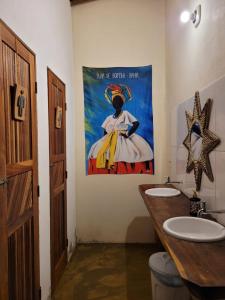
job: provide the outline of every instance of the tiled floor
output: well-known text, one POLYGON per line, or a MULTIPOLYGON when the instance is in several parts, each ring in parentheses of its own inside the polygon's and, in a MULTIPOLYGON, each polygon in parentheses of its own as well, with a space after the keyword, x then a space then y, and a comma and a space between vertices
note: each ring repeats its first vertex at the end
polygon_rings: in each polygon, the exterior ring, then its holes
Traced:
POLYGON ((89 244, 87 245, 78 245, 76 251, 66 269, 63 275, 53 298, 55 300, 141 300, 151 300, 151 290, 150 277, 148 265, 148 259, 151 254, 160 250, 158 246, 154 245, 132 245, 104 244, 89 244))

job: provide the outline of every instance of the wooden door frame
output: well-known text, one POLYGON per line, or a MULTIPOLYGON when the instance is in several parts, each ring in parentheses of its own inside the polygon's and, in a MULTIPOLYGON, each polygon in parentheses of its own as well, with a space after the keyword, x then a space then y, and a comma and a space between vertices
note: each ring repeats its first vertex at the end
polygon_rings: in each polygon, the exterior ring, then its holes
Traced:
MULTIPOLYGON (((53 259, 54 255, 53 242, 52 244, 53 236, 53 229, 54 229, 53 225, 54 225, 53 221, 54 221, 51 214, 52 212, 52 196, 51 192, 52 190, 51 175, 50 171, 51 165, 51 157, 53 156, 51 152, 51 136, 50 119, 49 122, 49 170, 50 192, 50 244, 51 266, 51 289, 52 295, 54 291, 57 283, 53 272, 54 270, 53 259)), ((65 89, 64 90, 65 94, 64 95, 64 103, 66 107, 66 104, 66 86, 64 82, 48 67, 47 68, 48 90, 48 114, 50 111, 49 103, 50 95, 50 76, 52 75, 57 78, 57 80, 61 82, 65 89)), ((67 236, 67 177, 64 171, 65 190, 64 188, 65 200, 65 208, 66 208, 64 212, 65 224, 65 228, 64 237, 66 241, 68 241, 67 236)), ((64 166, 65 172, 67 169, 67 158, 66 137, 66 108, 65 106, 63 109, 64 113, 64 148, 65 152, 63 156, 64 158, 64 166)), ((68 243, 66 246, 66 261, 68 261, 68 243)))
MULTIPOLYGON (((29 52, 29 67, 32 72, 30 72, 30 95, 31 99, 32 131, 32 157, 34 162, 31 167, 33 180, 33 212, 34 232, 33 230, 34 238, 34 249, 35 253, 34 260, 34 287, 35 299, 40 299, 40 265, 39 234, 39 204, 38 185, 39 187, 38 178, 38 140, 37 117, 37 102, 35 84, 36 86, 36 55, 17 35, 14 31, 10 29, 6 23, 0 18, 0 42, 5 41, 18 55, 23 53, 23 47, 29 52)), ((0 263, 1 267, 0 278, 0 299, 8 299, 8 244, 7 221, 7 201, 6 192, 3 192, 3 186, 0 186, 0 254, 0 263)), ((2 109, 0 111, 0 124, 1 128, 5 128, 5 123, 3 93, 4 89, 3 78, 3 72, 0 72, 0 104, 2 109)), ((4 143, 4 152, 6 157, 5 140, 5 134, 3 135, 3 130, 0 130, 0 138, 4 143)), ((3 169, 1 165, 0 168, 0 178, 6 178, 6 168, 3 169)), ((3 70, 2 53, 2 47, 0 47, 0 70, 3 70)), ((5 158, 0 156, 0 164, 5 158)))
MULTIPOLYGON (((0 299, 8 299, 8 246, 7 223, 7 199, 4 185, 1 185, 0 188, 0 264, 1 268, 0 277, 0 299)), ((0 146, 0 179, 6 179, 6 166, 5 162, 6 152, 6 146, 5 131, 2 129, 5 128, 5 106, 3 94, 4 94, 3 73, 4 72, 0 72, 0 108, 1 106, 0 113, 0 139, 2 142, 0 146)), ((2 48, 0 48, 0 70, 3 70, 3 65, 2 48)), ((2 26, 6 26, 0 18, 0 41, 2 41, 2 26)))

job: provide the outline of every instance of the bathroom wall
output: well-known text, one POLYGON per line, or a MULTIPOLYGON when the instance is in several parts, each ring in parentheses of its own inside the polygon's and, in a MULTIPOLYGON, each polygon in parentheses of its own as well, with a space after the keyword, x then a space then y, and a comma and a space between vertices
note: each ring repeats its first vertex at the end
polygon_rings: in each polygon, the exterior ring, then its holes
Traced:
POLYGON ((145 183, 158 183, 163 181, 168 173, 167 162, 166 124, 167 110, 167 102, 165 96, 165 4, 163 0, 144 0, 140 1, 134 0, 100 0, 78 5, 72 7, 75 62, 75 83, 76 99, 75 104, 76 112, 75 116, 76 128, 75 134, 76 138, 76 187, 77 209, 77 232, 78 240, 84 242, 152 242, 154 238, 150 221, 149 215, 138 192, 138 185, 145 183), (141 66, 150 64, 153 66, 153 100, 155 152, 155 166, 156 172, 155 176, 145 175, 99 175, 85 176, 84 108, 82 73, 82 66, 97 67, 130 66, 141 66))
MULTIPOLYGON (((187 133, 185 114, 185 110, 193 111, 193 97, 196 90, 200 91, 202 107, 208 98, 213 98, 213 105, 209 129, 218 135, 221 139, 221 144, 210 155, 213 173, 215 179, 213 183, 209 181, 205 174, 203 174, 202 183, 202 188, 200 194, 201 198, 207 201, 209 208, 216 209, 221 209, 225 207, 225 189, 224 185, 225 175, 225 127, 224 123, 225 117, 225 52, 225 5, 223 0, 219 0, 215 1, 207 0, 201 2, 197 1, 177 0, 171 1, 167 0, 166 5, 166 33, 167 41, 166 45, 167 61, 167 99, 170 104, 170 132, 171 178, 183 181, 179 186, 187 195, 191 195, 192 191, 195 187, 194 180, 194 173, 186 174, 185 170, 187 157, 187 151, 182 144, 183 140, 187 133), (195 28, 192 23, 182 24, 179 19, 181 11, 186 10, 193 11, 197 4, 202 4, 202 20, 198 28, 195 28)), ((225 219, 222 215, 219 220, 225 224, 225 219)))
POLYGON ((68 178, 68 236, 70 245, 75 243, 75 207, 74 168, 75 164, 74 143, 74 114, 73 110, 74 96, 73 88, 72 59, 73 54, 72 49, 72 33, 71 10, 69 1, 55 0, 41 0, 37 1, 33 0, 0 0, 0 18, 10 26, 17 34, 36 54, 37 71, 38 93, 37 97, 38 121, 38 149, 39 171, 39 180, 41 189, 40 202, 40 259, 41 275, 42 299, 45 300, 50 293, 50 214, 49 191, 49 151, 48 128, 48 104, 47 81, 47 65, 63 80, 66 85, 66 96, 68 104, 67 119, 67 140, 68 178))

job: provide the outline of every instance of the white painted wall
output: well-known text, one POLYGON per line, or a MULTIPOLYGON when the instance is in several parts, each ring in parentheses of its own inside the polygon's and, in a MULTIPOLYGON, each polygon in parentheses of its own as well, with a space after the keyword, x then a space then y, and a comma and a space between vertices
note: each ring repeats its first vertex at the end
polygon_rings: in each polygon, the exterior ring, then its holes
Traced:
MULTIPOLYGON (((195 187, 194 180, 194 173, 186 174, 185 170, 186 166, 187 150, 182 146, 182 142, 185 136, 185 128, 186 122, 184 114, 185 109, 192 111, 193 107, 193 97, 196 90, 200 91, 202 106, 208 98, 213 98, 213 106, 209 128, 221 138, 221 145, 210 154, 210 158, 215 181, 211 183, 204 173, 203 176, 200 197, 207 202, 210 209, 224 209, 225 205, 225 201, 224 197, 225 191, 224 183, 225 177, 225 145, 224 147, 225 137, 224 123, 225 115, 225 38, 225 0, 219 0, 214 1, 208 0, 200 1, 190 0, 167 0, 166 12, 167 60, 167 95, 170 105, 171 122, 169 127, 171 128, 171 140, 170 144, 171 160, 171 173, 173 178, 179 180, 183 180, 183 184, 179 186, 189 197, 195 187), (179 19, 181 12, 187 9, 192 11, 200 2, 202 6, 202 19, 198 28, 195 28, 191 22, 187 24, 182 24, 179 19), (182 121, 181 113, 184 116, 182 121)), ((221 215, 219 220, 225 224, 225 216, 221 215)))
POLYGON ((160 183, 167 174, 166 127, 167 105, 165 97, 165 19, 164 0, 99 0, 72 7, 75 63, 76 116, 76 186, 77 208, 77 231, 78 239, 83 242, 147 242, 154 240, 149 215, 146 209, 138 191, 138 185, 145 183, 160 183), (84 104, 82 74, 82 66, 97 67, 130 66, 140 66, 149 64, 153 65, 153 100, 155 151, 156 176, 142 175, 101 175, 85 176, 85 170, 84 110, 84 104))
POLYGON ((214 1, 208 0, 201 1, 195 0, 166 0, 166 26, 167 48, 167 95, 171 107, 180 102, 192 96, 197 89, 201 89, 225 74, 225 41, 224 37, 225 33, 225 4, 224 0, 218 0, 214 1), (192 12, 199 3, 202 7, 202 17, 201 24, 196 29, 191 22, 184 24, 180 22, 180 13, 186 9, 192 12))
POLYGON ((66 85, 66 92, 68 105, 67 120, 67 148, 68 170, 68 233, 69 243, 75 243, 75 191, 74 184, 75 178, 74 170, 75 166, 74 121, 74 102, 73 79, 72 67, 73 63, 72 40, 72 34, 71 11, 69 0, 41 0, 37 1, 33 0, 0 0, 0 18, 12 28, 16 33, 36 54, 37 71, 38 93, 37 97, 38 111, 38 130, 39 180, 41 188, 40 207, 40 255, 41 281, 43 300, 48 298, 50 286, 50 215, 49 192, 49 151, 48 128, 47 65, 62 79, 66 85))

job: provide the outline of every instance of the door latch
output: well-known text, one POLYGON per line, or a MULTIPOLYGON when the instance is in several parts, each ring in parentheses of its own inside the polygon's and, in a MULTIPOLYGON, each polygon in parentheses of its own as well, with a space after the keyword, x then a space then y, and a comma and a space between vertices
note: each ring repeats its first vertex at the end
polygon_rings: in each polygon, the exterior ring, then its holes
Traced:
POLYGON ((8 180, 6 179, 0 179, 0 186, 3 185, 7 184, 8 182, 8 180))

